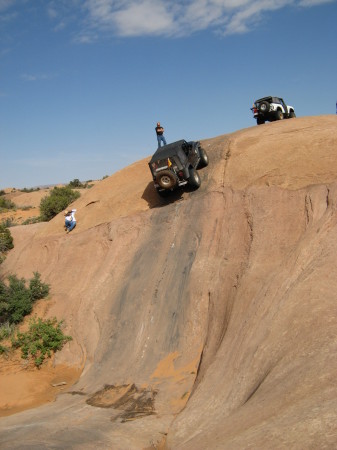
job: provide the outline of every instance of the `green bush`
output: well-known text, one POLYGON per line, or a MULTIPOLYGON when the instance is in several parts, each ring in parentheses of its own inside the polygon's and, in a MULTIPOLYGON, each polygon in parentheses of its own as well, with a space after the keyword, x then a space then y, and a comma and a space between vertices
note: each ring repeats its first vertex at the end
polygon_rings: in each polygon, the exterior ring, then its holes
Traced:
POLYGON ((59 213, 67 208, 67 206, 80 197, 80 193, 77 191, 75 191, 68 187, 62 187, 60 188, 56 187, 52 189, 49 195, 43 198, 40 203, 40 207, 41 217, 43 221, 49 221, 59 213))
POLYGON ((84 186, 85 185, 81 183, 79 179, 75 179, 70 182, 69 181, 68 187, 73 188, 83 188, 84 186))
POLYGON ((42 216, 38 216, 36 217, 31 217, 22 222, 22 225, 28 225, 38 223, 43 221, 41 217, 42 216))
POLYGON ((12 227, 16 225, 15 219, 12 217, 8 217, 4 219, 2 219, 1 223, 4 227, 8 228, 12 227))
POLYGON ((2 196, 6 194, 4 190, 0 190, 0 196, 2 196))
POLYGON ((65 336, 61 328, 63 321, 58 322, 55 317, 44 321, 40 318, 36 319, 36 318, 31 319, 28 332, 23 333, 17 332, 16 336, 12 338, 12 346, 15 348, 21 348, 21 354, 23 359, 27 359, 32 358, 36 366, 40 367, 45 359, 57 351, 62 349, 65 343, 73 339, 71 336, 65 336))
POLYGON ((9 324, 9 322, 7 322, 0 326, 0 341, 7 339, 10 337, 11 337, 15 330, 15 326, 13 324, 9 324))
POLYGON ((7 199, 2 196, 0 196, 0 212, 7 210, 15 209, 16 207, 16 206, 12 201, 7 199))
POLYGON ((15 275, 10 275, 8 278, 8 286, 2 281, 0 281, 0 324, 7 322, 10 324, 16 324, 22 321, 22 319, 32 311, 33 305, 34 302, 39 299, 44 298, 49 294, 49 286, 41 282, 39 273, 34 272, 34 277, 29 282, 29 286, 27 289, 25 279, 20 279, 15 275))
POLYGON ((26 188, 26 187, 22 189, 19 189, 20 191, 25 193, 29 193, 37 191, 41 190, 40 189, 39 187, 35 188, 26 188))
POLYGON ((13 243, 13 239, 9 230, 4 223, 0 223, 0 253, 2 253, 6 252, 14 247, 13 243))
POLYGON ((93 180, 86 181, 85 183, 80 182, 80 180, 78 179, 74 179, 66 186, 69 187, 73 189, 84 189, 92 187, 92 185, 89 185, 89 182, 93 180))
POLYGON ((33 302, 39 299, 41 299, 47 297, 49 293, 49 285, 45 284, 41 282, 41 276, 38 272, 34 272, 34 276, 29 282, 29 289, 31 298, 33 302))

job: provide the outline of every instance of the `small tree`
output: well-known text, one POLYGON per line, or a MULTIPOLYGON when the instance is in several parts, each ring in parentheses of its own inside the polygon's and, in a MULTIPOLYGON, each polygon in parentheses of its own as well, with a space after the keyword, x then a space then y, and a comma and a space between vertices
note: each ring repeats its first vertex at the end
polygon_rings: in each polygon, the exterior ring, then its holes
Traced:
POLYGON ((4 223, 0 223, 0 253, 2 253, 6 252, 14 247, 13 243, 13 239, 11 235, 10 230, 6 227, 4 223))
POLYGON ((68 186, 71 188, 83 188, 84 186, 80 181, 79 179, 75 179, 70 182, 69 182, 68 186))
POLYGON ((8 278, 8 286, 2 281, 0 281, 0 324, 7 322, 15 324, 21 322, 24 317, 32 311, 33 305, 34 302, 39 299, 44 298, 49 294, 49 286, 41 282, 39 273, 34 272, 34 276, 29 283, 29 288, 26 287, 26 282, 24 278, 19 279, 16 275, 10 275, 8 278))
POLYGON ((80 193, 77 191, 75 191, 68 187, 60 187, 62 188, 55 187, 50 193, 49 195, 44 197, 41 201, 40 206, 41 217, 43 221, 49 221, 59 213, 68 207, 67 206, 80 197, 80 193))
POLYGON ((0 212, 2 211, 15 209, 16 207, 14 203, 10 200, 7 199, 2 196, 0 196, 0 212))
POLYGON ((18 323, 22 321, 22 319, 32 311, 32 302, 30 294, 25 285, 25 279, 18 279, 16 275, 12 275, 8 277, 9 283, 7 298, 7 315, 6 319, 11 323, 18 323))
POLYGON ((46 284, 41 282, 41 276, 38 272, 34 272, 34 277, 30 280, 29 285, 30 297, 33 302, 39 299, 41 299, 47 297, 49 293, 49 285, 46 284))
POLYGON ((41 366, 46 357, 50 357, 54 353, 62 348, 66 342, 72 340, 71 336, 65 336, 61 328, 63 321, 58 322, 55 317, 44 321, 40 318, 36 319, 36 318, 31 319, 29 329, 27 332, 23 333, 18 332, 16 336, 12 340, 12 346, 15 348, 21 348, 21 352, 22 358, 26 359, 33 358, 34 362, 37 367, 41 366))

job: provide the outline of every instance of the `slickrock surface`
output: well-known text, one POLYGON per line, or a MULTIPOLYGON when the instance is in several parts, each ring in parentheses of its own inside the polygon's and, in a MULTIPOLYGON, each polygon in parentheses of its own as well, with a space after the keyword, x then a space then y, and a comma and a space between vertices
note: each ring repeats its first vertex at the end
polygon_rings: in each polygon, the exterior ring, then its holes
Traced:
POLYGON ((158 198, 153 188, 146 158, 103 180, 85 192, 73 205, 77 210, 77 227, 68 235, 64 234, 62 213, 50 222, 10 228, 16 245, 0 268, 1 276, 13 273, 29 279, 36 270, 51 287, 49 305, 44 314, 66 320, 65 332, 74 338, 55 358, 54 365, 82 371, 77 383, 64 389, 55 402, 0 418, 0 447, 4 449, 53 448, 134 450, 156 448, 178 450, 326 448, 337 447, 337 293, 337 116, 319 116, 280 121, 201 141, 210 158, 210 165, 200 171, 203 186, 195 192, 177 192, 169 200, 158 198))

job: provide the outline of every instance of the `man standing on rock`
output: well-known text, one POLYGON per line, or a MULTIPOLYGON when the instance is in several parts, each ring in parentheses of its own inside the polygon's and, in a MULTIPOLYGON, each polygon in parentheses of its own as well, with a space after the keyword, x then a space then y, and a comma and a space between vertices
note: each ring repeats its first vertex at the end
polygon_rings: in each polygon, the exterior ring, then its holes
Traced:
POLYGON ((161 142, 163 142, 163 145, 167 145, 166 140, 163 133, 164 133, 164 129, 160 124, 160 122, 157 122, 157 125, 155 129, 157 137, 158 144, 158 148, 161 147, 161 142))

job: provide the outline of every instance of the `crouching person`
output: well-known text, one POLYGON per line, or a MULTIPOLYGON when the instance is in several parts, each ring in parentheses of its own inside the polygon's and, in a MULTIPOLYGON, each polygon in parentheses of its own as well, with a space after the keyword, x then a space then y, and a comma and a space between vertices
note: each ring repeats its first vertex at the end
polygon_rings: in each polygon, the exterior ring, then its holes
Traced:
POLYGON ((74 229, 76 225, 76 220, 75 215, 76 209, 71 209, 73 210, 68 210, 64 213, 65 217, 65 229, 67 233, 68 233, 74 229))

